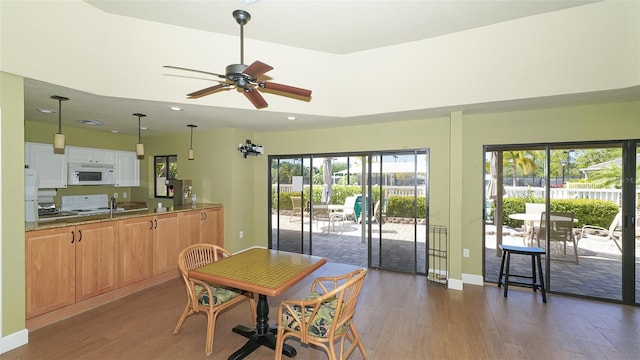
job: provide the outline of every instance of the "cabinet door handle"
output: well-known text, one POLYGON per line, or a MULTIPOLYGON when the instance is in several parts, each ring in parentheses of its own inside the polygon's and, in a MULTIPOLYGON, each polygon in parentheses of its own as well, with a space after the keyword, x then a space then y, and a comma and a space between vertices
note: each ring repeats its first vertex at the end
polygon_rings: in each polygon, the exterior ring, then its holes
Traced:
POLYGON ((72 238, 71 243, 73 244, 75 241, 75 232, 73 231, 71 231, 72 238))
POLYGON ((150 229, 153 229, 153 220, 150 220, 150 229))
POLYGON ((154 227, 156 230, 157 228, 157 219, 154 219, 155 226, 154 227))
POLYGON ((201 213, 201 221, 205 220, 204 219, 204 213, 201 213))
POLYGON ((78 241, 79 243, 82 239, 82 234, 81 230, 78 230, 79 234, 79 238, 78 241))

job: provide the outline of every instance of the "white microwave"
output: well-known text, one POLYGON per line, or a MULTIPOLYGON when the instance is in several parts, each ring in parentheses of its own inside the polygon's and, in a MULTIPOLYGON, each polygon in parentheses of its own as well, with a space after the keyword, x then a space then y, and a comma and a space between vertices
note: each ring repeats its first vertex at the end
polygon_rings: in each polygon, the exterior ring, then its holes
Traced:
POLYGON ((74 163, 68 163, 68 185, 115 185, 115 171, 112 165, 104 164, 105 165, 74 163))

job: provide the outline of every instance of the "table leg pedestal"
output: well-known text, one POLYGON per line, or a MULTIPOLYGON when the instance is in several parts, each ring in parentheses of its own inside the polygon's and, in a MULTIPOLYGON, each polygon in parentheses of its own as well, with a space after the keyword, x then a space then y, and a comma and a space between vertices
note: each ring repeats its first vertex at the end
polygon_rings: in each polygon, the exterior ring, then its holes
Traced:
MULTIPOLYGON (((230 360, 238 360, 243 359, 248 355, 261 346, 266 346, 275 351, 276 343, 276 339, 277 327, 269 327, 269 320, 268 315, 269 309, 267 299, 265 295, 260 294, 258 299, 257 310, 256 328, 250 328, 240 325, 234 327, 232 331, 249 339, 245 344, 228 358, 230 360)), ((283 354, 288 357, 295 357, 297 353, 296 349, 284 343, 283 350, 283 354)))

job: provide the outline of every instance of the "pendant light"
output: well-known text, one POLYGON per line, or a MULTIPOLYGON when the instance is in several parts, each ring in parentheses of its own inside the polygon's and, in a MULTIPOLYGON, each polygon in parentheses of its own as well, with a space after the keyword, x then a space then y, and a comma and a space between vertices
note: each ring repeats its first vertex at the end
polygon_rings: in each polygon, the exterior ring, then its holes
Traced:
POLYGON ((197 127, 197 125, 189 124, 188 127, 190 127, 191 132, 190 143, 190 147, 188 151, 188 160, 194 160, 194 152, 192 144, 193 144, 193 128, 197 127))
POLYGON ((138 157, 143 157, 144 155, 144 146, 141 141, 141 127, 140 129, 141 124, 140 121, 141 117, 146 117, 146 115, 141 113, 134 113, 133 116, 137 116, 138 118, 138 142, 136 145, 136 153, 138 157))
POLYGON ((59 108, 58 112, 59 116, 58 123, 58 133, 54 134, 53 143, 54 150, 59 150, 64 151, 65 145, 65 137, 63 133, 62 135, 61 128, 61 102, 69 100, 69 98, 56 95, 54 95, 49 98, 53 99, 58 100, 59 104, 59 108))

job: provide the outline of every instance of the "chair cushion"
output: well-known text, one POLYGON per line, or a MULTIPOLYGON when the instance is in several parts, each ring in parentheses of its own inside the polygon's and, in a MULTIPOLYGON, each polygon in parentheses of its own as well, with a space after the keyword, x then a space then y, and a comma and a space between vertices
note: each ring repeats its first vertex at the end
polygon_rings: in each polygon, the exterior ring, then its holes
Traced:
MULTIPOLYGON (((236 290, 218 286, 212 283, 210 286, 213 296, 213 305, 219 305, 224 303, 240 295, 240 292, 236 290)), ((199 304, 205 306, 209 306, 209 296, 207 291, 203 291, 198 298, 199 304)), ((196 295, 200 293, 203 289, 202 286, 196 284, 194 288, 196 295)))
MULTIPOLYGON (((316 314, 315 318, 309 322, 309 318, 315 307, 309 306, 305 307, 305 319, 309 324, 309 335, 315 337, 320 338, 327 337, 329 330, 331 327, 334 320, 337 303, 337 298, 329 298, 321 303, 320 308, 316 314)), ((300 327, 298 323, 288 310, 289 309, 284 309, 282 314, 284 326, 294 331, 300 331, 300 327)), ((319 297, 321 294, 317 292, 313 292, 303 300, 311 300, 319 297)), ((348 321, 339 328, 335 330, 335 334, 340 334, 345 330, 349 323, 348 321)), ((301 310, 299 306, 294 306, 293 308, 297 316, 301 318, 301 310)))

